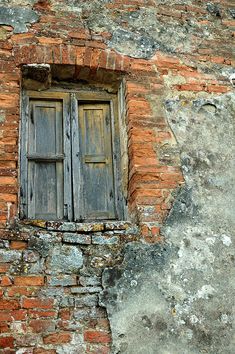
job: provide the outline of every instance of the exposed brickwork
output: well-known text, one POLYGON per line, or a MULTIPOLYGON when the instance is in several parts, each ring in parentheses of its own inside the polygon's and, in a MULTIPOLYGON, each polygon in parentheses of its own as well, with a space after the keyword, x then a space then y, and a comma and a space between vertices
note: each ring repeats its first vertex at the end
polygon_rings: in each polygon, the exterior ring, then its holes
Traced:
MULTIPOLYGON (((17 349, 26 348, 24 353, 43 354, 54 354, 59 346, 65 345, 68 351, 80 346, 79 353, 110 353, 111 335, 105 309, 98 303, 98 295, 102 290, 101 275, 104 268, 113 266, 121 262, 123 248, 126 242, 141 240, 148 243, 163 242, 161 227, 172 205, 175 190, 184 183, 179 161, 171 155, 161 156, 162 147, 175 148, 176 141, 161 108, 161 100, 170 91, 187 96, 205 94, 209 96, 230 92, 231 86, 226 76, 213 74, 213 70, 208 74, 204 67, 218 65, 228 70, 235 63, 232 54, 232 41, 234 37, 234 21, 228 16, 229 1, 219 1, 222 8, 219 20, 220 33, 216 34, 213 13, 208 19, 206 6, 175 5, 173 10, 166 4, 157 7, 156 19, 163 24, 169 21, 179 25, 193 19, 199 28, 191 53, 184 53, 182 48, 177 48, 176 54, 168 55, 159 50, 151 59, 139 59, 118 53, 106 44, 113 34, 106 31, 97 33, 84 27, 83 22, 77 14, 71 12, 69 16, 52 10, 50 1, 38 1, 33 7, 40 17, 39 21, 30 25, 28 33, 13 33, 14 28, 8 25, 0 25, 0 284, 0 347, 2 353, 15 353, 17 349), (76 232, 63 230, 63 223, 60 228, 39 221, 29 225, 18 222, 19 170, 19 133, 21 65, 37 63, 69 65, 75 69, 74 79, 103 84, 109 82, 120 83, 123 79, 125 86, 126 120, 128 140, 129 172, 128 177, 128 212, 133 224, 94 224, 86 228, 78 224, 76 232), (83 264, 77 273, 58 274, 53 254, 53 247, 60 249, 64 246, 81 250, 83 264), (206 26, 213 36, 203 38, 200 33, 206 26)), ((155 1, 109 1, 104 5, 111 15, 136 12, 139 8, 152 9, 156 7, 155 1)), ((86 12, 81 15, 86 19, 86 12)))
MULTIPOLYGON (((36 234, 27 241, 13 241, 17 242, 24 242, 24 248, 11 249, 12 242, 5 241, 0 250, 0 263, 7 275, 1 275, 0 325, 1 331, 6 334, 1 338, 1 348, 8 348, 21 347, 20 343, 37 353, 53 353, 51 346, 67 345, 72 347, 77 333, 81 337, 83 352, 95 352, 97 344, 102 352, 108 353, 111 340, 111 336, 105 310, 98 303, 98 295, 102 289, 101 284, 101 275, 104 268, 118 264, 122 257, 121 253, 125 242, 138 240, 138 231, 132 229, 132 225, 127 223, 85 224, 82 232, 82 224, 76 224, 81 234, 65 231, 56 231, 64 227, 62 223, 49 224, 48 229, 36 228, 36 234), (57 270, 53 252, 54 247, 60 248, 64 245, 70 249, 81 249, 83 253, 83 268, 79 271, 80 275, 72 273, 73 269, 71 263, 71 271, 68 267, 65 275, 61 270, 57 270), (90 242, 84 244, 81 235, 90 237, 90 242), (69 235, 74 237, 72 244, 68 240, 69 235), (103 229, 102 235, 99 229, 103 229)), ((22 226, 30 236, 30 226, 22 226)), ((70 258, 70 262, 77 261, 70 258)))

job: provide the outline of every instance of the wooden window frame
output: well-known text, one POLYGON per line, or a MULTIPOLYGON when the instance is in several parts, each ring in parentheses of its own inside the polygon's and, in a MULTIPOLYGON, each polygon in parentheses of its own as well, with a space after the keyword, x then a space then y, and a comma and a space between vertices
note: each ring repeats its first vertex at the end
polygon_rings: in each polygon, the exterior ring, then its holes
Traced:
POLYGON ((76 198, 76 195, 81 195, 81 184, 82 182, 80 147, 79 134, 78 109, 79 103, 103 102, 108 103, 110 107, 112 152, 113 164, 114 182, 113 180, 114 190, 115 216, 112 220, 124 220, 124 194, 122 190, 122 178, 120 168, 121 164, 120 157, 120 138, 118 110, 118 98, 116 94, 111 94, 105 91, 83 91, 67 90, 63 91, 55 89, 51 89, 43 92, 27 90, 22 91, 21 123, 20 136, 21 134, 20 151, 20 218, 25 219, 34 219, 29 216, 27 203, 28 199, 28 187, 29 183, 28 172, 28 160, 27 151, 29 119, 29 103, 30 99, 59 100, 62 102, 63 122, 64 154, 63 158, 64 188, 64 205, 63 216, 60 220, 74 221, 77 222, 103 220, 98 218, 92 219, 84 219, 81 212, 82 207, 81 198, 76 198), (81 183, 74 183, 76 176, 81 182, 81 183))

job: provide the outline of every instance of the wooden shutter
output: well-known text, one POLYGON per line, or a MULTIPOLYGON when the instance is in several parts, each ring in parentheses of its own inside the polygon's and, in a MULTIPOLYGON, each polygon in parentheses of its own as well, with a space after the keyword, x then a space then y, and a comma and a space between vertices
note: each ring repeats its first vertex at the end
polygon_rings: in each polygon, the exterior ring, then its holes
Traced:
POLYGON ((81 164, 80 181, 78 177, 74 176, 74 184, 80 184, 80 195, 77 197, 80 198, 80 217, 84 219, 112 219, 116 218, 115 207, 115 198, 114 177, 113 164, 112 141, 111 116, 109 103, 84 103, 78 104, 78 118, 79 122, 78 127, 79 131, 80 151, 80 166, 81 164))
POLYGON ((62 102, 54 100, 49 101, 45 100, 31 99, 29 107, 28 132, 27 158, 28 162, 28 174, 27 178, 28 182, 27 198, 28 214, 28 218, 45 219, 59 219, 63 217, 64 202, 64 189, 63 162, 64 158, 63 149, 63 123, 62 102))

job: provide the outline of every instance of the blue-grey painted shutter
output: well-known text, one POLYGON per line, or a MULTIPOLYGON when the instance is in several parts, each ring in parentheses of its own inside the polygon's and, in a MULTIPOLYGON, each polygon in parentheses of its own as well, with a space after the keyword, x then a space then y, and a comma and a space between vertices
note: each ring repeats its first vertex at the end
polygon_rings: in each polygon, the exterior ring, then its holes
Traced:
POLYGON ((27 156, 28 164, 28 189, 27 194, 28 218, 49 220, 52 219, 59 219, 63 217, 64 201, 63 161, 64 157, 63 152, 63 123, 62 102, 54 100, 49 101, 36 99, 31 99, 29 107, 28 138, 27 156))
POLYGON ((109 103, 97 103, 78 103, 78 109, 80 150, 81 180, 75 178, 74 183, 81 183, 80 194, 77 198, 80 198, 80 214, 82 219, 112 219, 116 218, 115 205, 115 196, 113 162, 112 143, 112 133, 110 107, 109 103))

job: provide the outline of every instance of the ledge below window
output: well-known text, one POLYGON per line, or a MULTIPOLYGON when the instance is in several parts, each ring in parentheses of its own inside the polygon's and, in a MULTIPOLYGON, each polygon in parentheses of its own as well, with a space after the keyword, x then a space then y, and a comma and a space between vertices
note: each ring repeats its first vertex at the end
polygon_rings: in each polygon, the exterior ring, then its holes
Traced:
POLYGON ((19 224, 24 225, 34 226, 46 229, 51 231, 70 232, 95 232, 102 231, 121 230, 125 230, 131 227, 131 222, 125 221, 119 221, 89 222, 79 223, 75 222, 61 221, 54 221, 34 220, 21 220, 19 224))

